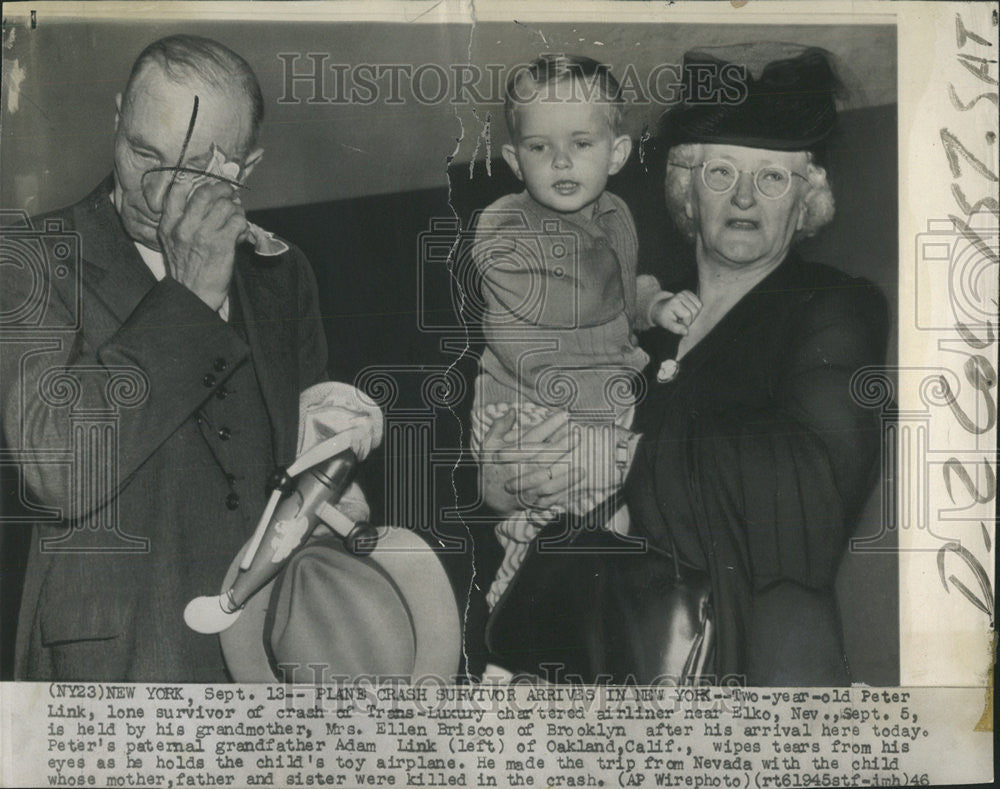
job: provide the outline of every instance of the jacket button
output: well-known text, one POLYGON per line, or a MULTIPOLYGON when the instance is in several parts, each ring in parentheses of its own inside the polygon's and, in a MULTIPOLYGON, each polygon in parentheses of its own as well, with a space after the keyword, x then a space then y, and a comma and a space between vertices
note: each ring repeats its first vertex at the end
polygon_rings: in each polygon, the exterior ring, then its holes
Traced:
POLYGON ((221 357, 214 360, 213 366, 214 370, 218 372, 224 372, 228 369, 228 365, 225 359, 221 357))
POLYGON ((230 438, 231 434, 231 430, 227 427, 223 426, 218 431, 218 436, 221 441, 226 441, 230 438))
POLYGON ((226 399, 230 392, 223 384, 216 390, 215 395, 217 399, 222 400, 226 399))
POLYGON ((225 503, 226 503, 226 507, 230 510, 236 510, 239 506, 239 496, 234 492, 227 495, 225 503))
POLYGON ((203 377, 202 382, 206 388, 210 388, 214 387, 217 381, 216 377, 210 373, 208 373, 203 377))

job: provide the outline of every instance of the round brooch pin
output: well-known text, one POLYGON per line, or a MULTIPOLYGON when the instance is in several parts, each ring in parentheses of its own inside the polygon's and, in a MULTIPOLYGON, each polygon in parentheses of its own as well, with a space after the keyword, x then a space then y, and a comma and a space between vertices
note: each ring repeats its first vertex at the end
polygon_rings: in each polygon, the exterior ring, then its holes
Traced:
POLYGON ((659 383, 665 383, 674 379, 678 374, 680 366, 678 362, 674 359, 668 359, 661 364, 658 370, 656 378, 659 383))

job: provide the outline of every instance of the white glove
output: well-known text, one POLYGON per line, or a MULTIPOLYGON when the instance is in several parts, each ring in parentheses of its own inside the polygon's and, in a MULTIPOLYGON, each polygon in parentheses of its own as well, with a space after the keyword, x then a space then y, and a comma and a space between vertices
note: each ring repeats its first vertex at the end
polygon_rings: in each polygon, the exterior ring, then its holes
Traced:
POLYGON ((371 399, 352 386, 337 382, 324 382, 313 386, 301 393, 297 455, 301 455, 316 444, 335 435, 348 434, 351 447, 360 462, 364 460, 372 450, 381 443, 383 428, 381 411, 371 399))

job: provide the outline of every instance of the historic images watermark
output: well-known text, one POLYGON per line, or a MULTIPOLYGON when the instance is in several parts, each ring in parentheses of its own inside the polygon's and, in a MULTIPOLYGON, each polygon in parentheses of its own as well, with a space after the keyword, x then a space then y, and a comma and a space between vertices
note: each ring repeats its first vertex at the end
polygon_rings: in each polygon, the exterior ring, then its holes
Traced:
MULTIPOLYGON (((505 97, 505 86, 510 84, 517 99, 517 74, 527 69, 528 65, 453 63, 334 63, 329 52, 283 52, 277 54, 282 70, 282 91, 278 104, 304 104, 403 105, 413 102, 426 105, 448 104, 452 105, 502 103, 505 97)), ((661 105, 666 108, 681 102, 692 104, 739 104, 746 99, 748 74, 744 66, 733 64, 717 65, 709 63, 689 67, 683 80, 681 63, 660 63, 641 75, 633 63, 624 63, 619 70, 609 63, 621 86, 621 99, 628 105, 661 105)), ((538 100, 551 102, 587 100, 595 86, 573 80, 545 86, 538 100)))

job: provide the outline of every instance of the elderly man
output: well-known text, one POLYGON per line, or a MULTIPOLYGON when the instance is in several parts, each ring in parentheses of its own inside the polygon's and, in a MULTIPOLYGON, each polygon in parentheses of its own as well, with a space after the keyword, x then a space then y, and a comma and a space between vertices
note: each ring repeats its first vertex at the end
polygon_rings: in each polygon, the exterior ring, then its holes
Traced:
MULTIPOLYGON (((76 315, 74 280, 79 272, 82 292, 77 333, 5 360, 2 372, 4 432, 37 457, 74 446, 71 414, 115 413, 109 455, 79 455, 73 464, 25 463, 22 472, 34 500, 67 518, 35 529, 19 622, 15 676, 25 680, 225 681, 227 677, 217 637, 194 634, 183 623, 183 607, 194 595, 217 594, 226 568, 254 527, 264 504, 268 477, 275 466, 288 464, 295 450, 299 391, 325 377, 326 348, 313 275, 302 253, 247 223, 239 195, 242 184, 262 157, 256 142, 264 107, 257 79, 245 60, 213 40, 177 35, 153 43, 140 54, 117 104, 113 174, 79 203, 35 222, 57 219, 81 239, 80 271, 46 282, 48 316, 76 315), (60 396, 71 389, 74 400, 69 408, 60 396)), ((25 300, 15 281, 3 287, 4 310, 25 300)))

